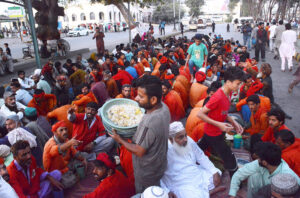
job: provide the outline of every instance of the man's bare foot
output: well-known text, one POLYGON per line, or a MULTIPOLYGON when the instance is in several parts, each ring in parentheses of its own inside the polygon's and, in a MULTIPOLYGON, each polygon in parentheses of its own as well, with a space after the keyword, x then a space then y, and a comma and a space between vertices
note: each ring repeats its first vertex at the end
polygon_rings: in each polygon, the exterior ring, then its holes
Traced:
POLYGON ((226 189, 226 187, 221 185, 222 186, 218 186, 211 190, 210 190, 209 194, 210 192, 210 196, 219 192, 227 190, 226 189))

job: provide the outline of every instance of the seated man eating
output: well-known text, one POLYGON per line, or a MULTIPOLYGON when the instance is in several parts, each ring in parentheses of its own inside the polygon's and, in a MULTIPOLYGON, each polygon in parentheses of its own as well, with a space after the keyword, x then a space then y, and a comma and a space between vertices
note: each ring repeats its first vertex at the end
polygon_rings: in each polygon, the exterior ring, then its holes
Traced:
POLYGON ((217 169, 204 153, 191 138, 187 136, 185 129, 181 122, 174 122, 170 124, 169 138, 167 158, 168 162, 167 168, 161 181, 161 187, 166 188, 177 196, 177 198, 197 198, 199 197, 206 198, 210 197, 210 195, 220 191, 225 190, 225 188, 221 186, 217 187, 220 183, 221 177, 221 171, 217 169))

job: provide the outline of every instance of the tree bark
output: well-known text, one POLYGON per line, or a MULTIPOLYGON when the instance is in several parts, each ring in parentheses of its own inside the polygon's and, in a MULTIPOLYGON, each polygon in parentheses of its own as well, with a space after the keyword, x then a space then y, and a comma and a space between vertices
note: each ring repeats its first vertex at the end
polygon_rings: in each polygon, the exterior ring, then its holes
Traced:
POLYGON ((131 14, 128 13, 128 9, 124 4, 123 2, 115 2, 111 3, 113 4, 119 9, 123 16, 127 24, 129 24, 129 20, 130 22, 131 27, 129 28, 133 29, 136 25, 136 22, 135 24, 133 17, 132 18, 131 14))
POLYGON ((38 11, 35 15, 35 19, 38 26, 36 30, 37 32, 37 37, 41 40, 51 40, 60 39, 60 34, 57 28, 58 26, 58 16, 64 16, 64 8, 58 6, 58 0, 43 0, 41 1, 37 0, 33 0, 32 3, 33 8, 34 8, 38 11))

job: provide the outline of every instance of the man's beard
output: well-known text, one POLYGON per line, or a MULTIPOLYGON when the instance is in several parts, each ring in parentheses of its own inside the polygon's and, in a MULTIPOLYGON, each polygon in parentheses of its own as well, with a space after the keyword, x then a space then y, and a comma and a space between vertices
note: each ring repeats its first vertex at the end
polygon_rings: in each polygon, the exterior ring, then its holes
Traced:
POLYGON ((152 106, 149 100, 147 104, 143 104, 143 105, 139 103, 139 105, 140 107, 145 109, 148 110, 152 109, 154 106, 153 104, 152 106))
POLYGON ((191 145, 189 141, 187 141, 187 145, 185 146, 180 146, 174 139, 172 145, 174 149, 174 150, 178 155, 183 156, 189 153, 190 153, 191 149, 191 145))

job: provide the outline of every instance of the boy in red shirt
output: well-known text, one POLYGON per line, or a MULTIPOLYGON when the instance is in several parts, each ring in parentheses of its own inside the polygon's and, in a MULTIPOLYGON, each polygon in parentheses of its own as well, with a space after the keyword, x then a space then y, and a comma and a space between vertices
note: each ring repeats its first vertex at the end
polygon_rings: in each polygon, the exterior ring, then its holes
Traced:
POLYGON ((215 92, 204 107, 199 110, 198 117, 205 122, 204 129, 205 133, 203 137, 200 142, 198 142, 199 147, 204 151, 209 147, 210 147, 221 157, 224 162, 224 166, 229 172, 231 176, 238 169, 235 157, 232 152, 229 146, 225 143, 224 138, 224 132, 228 132, 235 129, 238 134, 243 133, 243 128, 232 118, 227 114, 231 104, 230 99, 231 93, 238 90, 241 83, 242 83, 244 74, 242 70, 236 67, 229 67, 225 72, 224 76, 225 84, 215 92), (229 123, 224 122, 227 120, 229 123))

